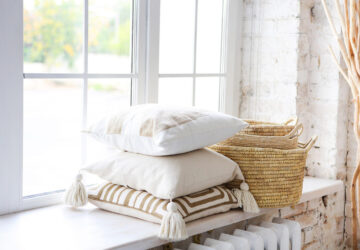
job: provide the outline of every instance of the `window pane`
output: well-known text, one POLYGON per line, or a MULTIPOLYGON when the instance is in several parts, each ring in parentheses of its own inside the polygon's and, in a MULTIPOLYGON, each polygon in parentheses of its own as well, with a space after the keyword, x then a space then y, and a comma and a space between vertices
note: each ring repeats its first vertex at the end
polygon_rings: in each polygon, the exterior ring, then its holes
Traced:
POLYGON ((83 67, 82 51, 83 47, 83 0, 66 0, 62 1, 54 0, 24 0, 24 49, 23 55, 24 57, 24 71, 28 73, 65 72, 78 72, 82 71, 83 67))
POLYGON ((131 73, 131 67, 132 19, 132 0, 110 0, 106 1, 100 0, 89 0, 89 40, 88 44, 89 48, 88 61, 89 61, 88 68, 89 72, 94 73, 131 73))
POLYGON ((209 110, 218 111, 219 107, 219 78, 217 77, 200 77, 196 79, 196 89, 195 106, 201 108, 209 110))
POLYGON ((88 113, 87 117, 88 125, 96 121, 107 114, 116 112, 124 108, 130 107, 131 87, 131 79, 92 79, 88 81, 88 113))
POLYGON ((198 17, 197 40, 197 62, 196 69, 197 73, 220 73, 221 46, 222 26, 222 0, 198 0, 198 17))
POLYGON ((82 101, 81 80, 51 80, 44 79, 40 80, 24 80, 24 143, 23 166, 23 195, 25 196, 64 189, 71 183, 81 162, 81 149, 80 145, 81 141, 81 106, 82 101))
POLYGON ((192 86, 193 78, 159 78, 159 95, 158 99, 160 104, 174 104, 184 106, 192 106, 192 86))
MULTIPOLYGON (((131 87, 131 79, 93 79, 88 81, 88 111, 87 120, 89 125, 95 122, 103 117, 108 114, 117 112, 121 110, 130 107, 131 87)), ((86 138, 87 142, 87 146, 86 161, 91 162, 98 160, 106 156, 109 150, 107 146, 103 144, 96 141, 88 136, 86 138)))
POLYGON ((159 69, 159 73, 192 73, 193 71, 194 36, 195 16, 195 0, 167 0, 165 1, 161 1, 160 28, 160 46, 159 69))

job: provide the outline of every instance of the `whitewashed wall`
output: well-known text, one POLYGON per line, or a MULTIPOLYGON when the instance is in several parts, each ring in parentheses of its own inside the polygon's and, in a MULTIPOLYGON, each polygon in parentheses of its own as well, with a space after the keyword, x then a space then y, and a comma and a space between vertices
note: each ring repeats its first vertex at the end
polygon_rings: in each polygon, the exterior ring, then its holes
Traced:
MULTIPOLYGON (((314 135, 318 135, 319 139, 309 156, 307 164, 307 174, 315 177, 343 179, 347 187, 354 167, 354 149, 350 125, 348 121, 352 117, 349 108, 349 90, 339 73, 328 51, 328 45, 332 46, 338 58, 340 54, 336 41, 332 34, 321 5, 321 1, 315 0, 244 0, 242 64, 242 78, 239 95, 240 101, 239 113, 241 117, 267 120, 281 122, 292 116, 297 115, 305 127, 305 132, 300 139, 305 140, 314 135)), ((327 223, 313 227, 305 232, 311 238, 313 234, 333 235, 331 249, 339 249, 338 242, 342 240, 348 248, 351 243, 349 239, 350 232, 350 204, 346 202, 346 219, 345 221, 344 201, 349 199, 349 192, 337 199, 340 204, 337 210, 315 211, 338 225, 336 233, 327 223)), ((333 1, 328 0, 329 9, 338 25, 336 11, 333 1)), ((320 240, 316 240, 317 243, 307 241, 309 248, 315 249, 320 244, 320 240)), ((311 221, 311 214, 304 212, 301 218, 311 221)), ((339 31, 341 26, 337 25, 339 31)))

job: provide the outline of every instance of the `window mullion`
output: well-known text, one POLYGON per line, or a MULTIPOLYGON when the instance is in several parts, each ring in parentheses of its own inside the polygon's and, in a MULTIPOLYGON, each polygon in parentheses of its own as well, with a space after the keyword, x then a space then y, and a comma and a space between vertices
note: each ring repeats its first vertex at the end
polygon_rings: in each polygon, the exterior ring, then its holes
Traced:
MULTIPOLYGON (((83 82, 82 106, 82 129, 85 129, 87 125, 87 118, 88 88, 88 42, 89 20, 89 4, 88 0, 84 0, 84 20, 83 47, 83 61, 84 65, 83 70, 84 75, 83 82)), ((85 135, 81 135, 81 148, 82 146, 81 154, 82 152, 81 159, 83 163, 84 163, 86 159, 86 150, 87 140, 85 135)))
POLYGON ((160 30, 160 0, 153 0, 148 2, 148 9, 147 32, 148 36, 147 43, 147 51, 146 66, 147 70, 146 85, 146 102, 152 102, 156 103, 158 100, 159 61, 159 52, 160 30))
POLYGON ((194 39, 193 58, 193 75, 194 73, 193 80, 193 84, 192 89, 193 87, 192 98, 192 105, 195 106, 196 87, 196 76, 195 78, 196 72, 197 54, 197 35, 198 17, 198 0, 195 0, 195 16, 194 35, 194 39))
POLYGON ((222 55, 224 63, 223 68, 225 72, 226 76, 226 85, 222 80, 221 89, 221 100, 220 111, 233 115, 238 116, 238 110, 239 100, 237 96, 235 96, 239 90, 240 74, 241 62, 240 64, 241 42, 240 36, 241 32, 242 16, 238 14, 241 13, 242 1, 232 0, 224 0, 224 10, 223 12, 225 16, 223 26, 224 31, 223 35, 224 39, 222 52, 224 53, 222 55))
POLYGON ((133 58, 134 62, 133 67, 133 74, 132 83, 131 100, 132 104, 141 104, 146 102, 146 63, 147 41, 147 11, 148 1, 136 0, 134 2, 134 16, 133 20, 134 26, 133 30, 134 34, 133 36, 134 40, 134 47, 133 51, 134 55, 133 58))

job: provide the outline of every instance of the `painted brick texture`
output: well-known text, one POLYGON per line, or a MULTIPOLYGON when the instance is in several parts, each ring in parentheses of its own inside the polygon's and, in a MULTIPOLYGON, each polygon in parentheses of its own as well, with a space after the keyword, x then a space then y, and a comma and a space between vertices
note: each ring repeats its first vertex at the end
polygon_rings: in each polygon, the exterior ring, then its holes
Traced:
MULTIPOLYGON (((335 39, 332 34, 321 5, 321 1, 311 0, 285 0, 277 5, 271 1, 260 0, 256 1, 244 1, 244 7, 242 73, 239 113, 241 117, 246 117, 281 122, 294 115, 298 116, 306 129, 300 140, 305 140, 314 135, 318 135, 319 139, 309 155, 307 163, 306 175, 324 178, 341 179, 348 188, 355 164, 355 155, 356 145, 352 139, 351 118, 352 111, 349 105, 349 91, 347 85, 341 77, 327 49, 329 45, 334 49, 336 56, 340 58, 340 53, 335 39)), ((343 246, 349 248, 350 220, 351 212, 349 208, 349 191, 347 187, 346 194, 338 195, 336 204, 332 204, 333 197, 312 201, 307 204, 300 204, 293 209, 289 208, 281 209, 282 216, 299 221, 303 227, 304 249, 341 249, 343 246), (326 208, 324 202, 328 204, 326 208)), ((338 30, 340 29, 333 0, 327 1, 338 30)))

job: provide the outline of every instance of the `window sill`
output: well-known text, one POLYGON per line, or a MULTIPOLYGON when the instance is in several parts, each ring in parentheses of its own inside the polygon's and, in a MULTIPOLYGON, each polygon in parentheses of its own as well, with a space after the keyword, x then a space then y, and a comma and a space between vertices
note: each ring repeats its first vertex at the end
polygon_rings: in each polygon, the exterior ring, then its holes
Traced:
MULTIPOLYGON (((48 207, 35 209, 8 215, 0 216, 0 244, 3 249, 99 249, 145 249, 161 245, 167 242, 156 237, 159 225, 133 218, 104 211, 90 205, 80 209, 74 209, 66 207, 63 205, 57 205, 48 207)), ((275 209, 261 209, 261 212, 257 214, 246 213, 236 210, 225 213, 207 217, 187 224, 187 228, 189 235, 194 235, 261 215, 275 209)), ((304 202, 310 200, 337 192, 342 192, 344 187, 342 181, 336 180, 329 180, 309 177, 305 177, 302 197, 300 202, 304 202)))

